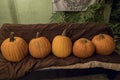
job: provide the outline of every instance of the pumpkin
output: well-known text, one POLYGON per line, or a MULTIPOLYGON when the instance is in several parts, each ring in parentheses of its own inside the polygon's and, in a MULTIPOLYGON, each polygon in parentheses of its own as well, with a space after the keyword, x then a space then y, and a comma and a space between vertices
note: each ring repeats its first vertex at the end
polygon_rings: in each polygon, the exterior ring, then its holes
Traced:
POLYGON ((43 36, 39 37, 39 32, 37 32, 36 37, 37 38, 32 39, 29 44, 29 49, 31 56, 33 56, 35 58, 44 58, 49 55, 49 54, 51 51, 51 45, 49 41, 46 37, 41 37, 43 36))
POLYGON ((73 54, 78 57, 81 58, 87 58, 92 56, 95 51, 95 48, 92 42, 89 40, 85 38, 81 38, 79 39, 74 42, 73 49, 73 54))
POLYGON ((66 29, 65 29, 62 34, 63 35, 59 35, 55 36, 52 42, 52 51, 54 55, 60 58, 65 58, 69 56, 71 54, 72 50, 72 42, 70 38, 66 36, 66 29))
POLYGON ((110 55, 115 49, 115 42, 113 38, 107 34, 99 34, 95 36, 94 36, 92 40, 92 41, 96 48, 96 53, 100 54, 101 55, 110 55))
POLYGON ((2 42, 1 47, 2 55, 4 56, 6 60, 13 62, 18 62, 24 58, 28 53, 28 46, 26 42, 24 42, 26 41, 22 39, 24 38, 18 37, 14 37, 13 33, 14 35, 14 32, 11 32, 10 36, 11 37, 6 39, 2 42))

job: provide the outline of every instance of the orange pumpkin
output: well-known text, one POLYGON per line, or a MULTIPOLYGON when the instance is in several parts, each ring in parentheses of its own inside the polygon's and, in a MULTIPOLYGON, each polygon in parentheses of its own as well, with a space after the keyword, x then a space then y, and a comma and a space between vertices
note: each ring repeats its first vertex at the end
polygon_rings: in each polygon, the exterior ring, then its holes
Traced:
POLYGON ((106 34, 101 34, 94 36, 92 40, 92 41, 96 48, 96 53, 100 54, 101 55, 110 55, 115 49, 115 43, 114 39, 110 36, 106 34))
POLYGON ((31 55, 36 58, 44 58, 49 55, 49 54, 51 51, 51 45, 49 41, 46 37, 38 37, 39 33, 40 32, 37 32, 36 37, 37 38, 32 39, 29 44, 29 50, 31 55))
POLYGON ((64 58, 69 56, 71 54, 72 50, 72 42, 70 38, 65 35, 66 33, 66 29, 65 29, 62 34, 63 35, 58 35, 53 39, 52 46, 52 51, 54 55, 60 58, 64 58))
POLYGON ((95 50, 95 48, 92 42, 89 40, 85 38, 82 38, 78 39, 78 40, 74 42, 73 49, 73 54, 78 57, 83 58, 87 58, 93 55, 93 54, 95 50))
POLYGON ((28 53, 28 46, 26 42, 25 43, 25 39, 24 41, 21 37, 14 37, 13 34, 15 33, 11 32, 10 36, 11 37, 6 39, 6 41, 5 39, 1 45, 1 48, 2 54, 5 58, 6 60, 14 62, 18 62, 24 58, 28 53))

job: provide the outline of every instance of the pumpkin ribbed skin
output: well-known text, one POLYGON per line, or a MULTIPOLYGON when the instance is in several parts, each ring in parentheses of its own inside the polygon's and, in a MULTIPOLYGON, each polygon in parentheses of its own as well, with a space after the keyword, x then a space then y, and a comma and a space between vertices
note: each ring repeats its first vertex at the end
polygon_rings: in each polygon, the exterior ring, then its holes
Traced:
POLYGON ((2 45, 1 43, 1 48, 2 54, 5 58, 6 59, 9 61, 16 62, 18 62, 24 58, 28 53, 28 46, 26 42, 24 42, 26 41, 19 37, 14 37, 15 40, 12 42, 10 42, 10 38, 7 39, 3 41, 2 45))
POLYGON ((71 54, 72 50, 72 42, 70 38, 62 35, 60 35, 56 36, 53 40, 52 45, 52 51, 54 55, 60 58, 64 58, 69 56, 71 54))
POLYGON ((92 42, 89 40, 85 38, 82 38, 78 39, 78 40, 74 42, 73 49, 73 54, 78 57, 81 58, 87 58, 93 55, 93 54, 95 50, 95 48, 92 42))
POLYGON ((96 48, 96 53, 100 54, 101 55, 109 55, 113 52, 115 48, 115 44, 114 39, 110 36, 106 34, 100 34, 95 36, 94 36, 92 40, 92 41, 96 48))
POLYGON ((49 56, 49 54, 51 51, 51 45, 49 41, 46 37, 41 37, 33 39, 32 39, 29 44, 29 50, 31 55, 36 58, 45 58, 48 54, 49 56))

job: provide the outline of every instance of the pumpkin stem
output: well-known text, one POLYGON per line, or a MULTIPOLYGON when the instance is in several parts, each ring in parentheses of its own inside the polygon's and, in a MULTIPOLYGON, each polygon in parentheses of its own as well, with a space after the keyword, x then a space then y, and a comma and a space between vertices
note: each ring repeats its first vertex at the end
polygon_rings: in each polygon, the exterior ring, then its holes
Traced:
POLYGON ((11 32, 10 35, 10 42, 13 42, 15 40, 14 37, 14 32, 11 32))
POLYGON ((87 40, 85 39, 81 42, 86 43, 87 43, 87 40))
POLYGON ((105 38, 103 34, 99 34, 100 38, 103 38, 101 39, 105 38))
POLYGON ((62 33, 63 36, 66 36, 66 30, 68 29, 64 29, 62 33))
POLYGON ((39 36, 39 32, 36 33, 36 38, 40 37, 39 36))
POLYGON ((70 28, 72 24, 71 23, 68 27, 63 30, 62 35, 65 36, 66 36, 66 32, 68 28, 70 28))

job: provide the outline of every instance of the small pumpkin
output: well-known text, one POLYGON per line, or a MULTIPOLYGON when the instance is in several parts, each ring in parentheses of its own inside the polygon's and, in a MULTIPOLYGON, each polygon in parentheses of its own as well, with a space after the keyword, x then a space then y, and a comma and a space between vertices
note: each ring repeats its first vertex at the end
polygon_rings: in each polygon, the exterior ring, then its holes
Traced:
POLYGON ((24 58, 28 53, 28 46, 26 42, 24 42, 26 41, 22 39, 24 38, 18 37, 14 37, 13 33, 14 35, 14 32, 11 32, 10 34, 10 38, 5 39, 1 45, 1 48, 2 54, 5 58, 7 60, 13 62, 18 62, 24 58))
POLYGON ((101 55, 108 55, 112 54, 112 53, 115 49, 115 42, 113 38, 107 34, 99 34, 95 36, 94 36, 92 40, 92 41, 96 48, 96 53, 100 54, 101 55))
POLYGON ((63 35, 59 35, 55 36, 52 42, 52 51, 54 55, 60 58, 65 58, 69 56, 71 54, 72 50, 72 42, 70 38, 66 36, 66 29, 65 29, 62 34, 63 35))
POLYGON ((92 56, 95 51, 95 48, 92 42, 89 40, 85 38, 82 38, 78 39, 78 40, 74 42, 73 49, 73 54, 78 57, 81 58, 87 58, 92 56))
POLYGON ((44 58, 49 55, 49 54, 51 51, 51 45, 49 41, 46 37, 39 37, 39 32, 37 32, 36 37, 37 38, 32 39, 29 44, 29 49, 31 56, 33 56, 35 58, 44 58))

